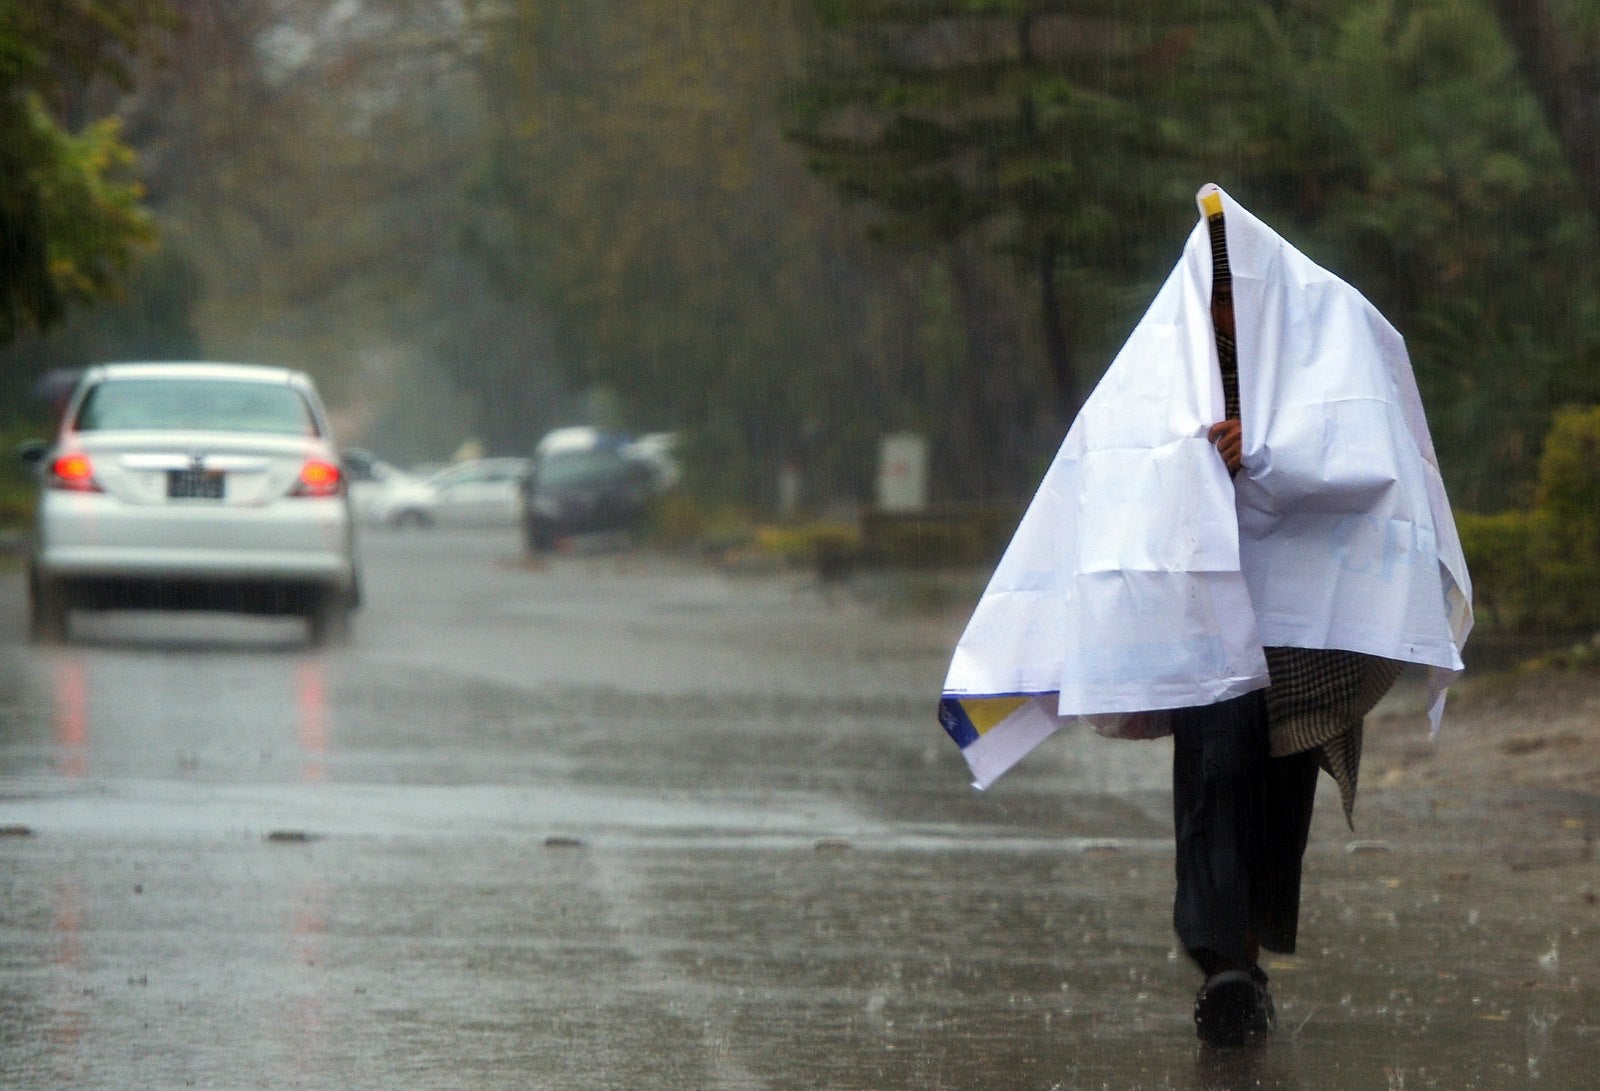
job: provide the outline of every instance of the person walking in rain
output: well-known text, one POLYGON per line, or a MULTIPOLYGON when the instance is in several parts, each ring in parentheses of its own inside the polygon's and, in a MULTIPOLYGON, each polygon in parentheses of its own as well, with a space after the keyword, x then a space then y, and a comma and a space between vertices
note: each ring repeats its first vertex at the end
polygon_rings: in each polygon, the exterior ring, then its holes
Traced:
POLYGON ((1197 1035, 1213 1046, 1239 1044, 1269 1033, 1275 1016, 1259 952, 1295 950, 1304 856, 1319 768, 1337 781, 1348 821, 1356 793, 1363 719, 1410 662, 1428 668, 1434 728, 1471 626, 1470 583, 1403 339, 1357 291, 1313 263, 1214 185, 1196 195, 1202 215, 1177 266, 1076 419, 954 652, 939 715, 984 788, 1061 725, 1079 718, 1106 734, 1130 739, 1172 735, 1177 888, 1173 918, 1180 942, 1204 978, 1192 1009, 1197 1035))

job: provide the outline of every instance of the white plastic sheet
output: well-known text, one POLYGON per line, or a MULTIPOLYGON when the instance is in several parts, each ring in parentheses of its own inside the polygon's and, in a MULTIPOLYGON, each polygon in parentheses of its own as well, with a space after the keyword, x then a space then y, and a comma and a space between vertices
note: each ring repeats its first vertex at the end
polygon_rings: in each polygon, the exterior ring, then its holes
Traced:
POLYGON ((1135 736, 1160 732, 1160 710, 1214 703, 1268 684, 1263 645, 1351 650, 1429 666, 1433 692, 1429 710, 1437 729, 1445 689, 1462 669, 1460 653, 1471 627, 1470 583, 1403 339, 1357 291, 1316 265, 1214 186, 1203 187, 1223 201, 1233 288, 1243 430, 1243 470, 1232 480, 1206 434, 1225 413, 1210 307, 1212 269, 1209 235, 1202 215, 1179 262, 1075 420, 953 654, 940 717, 966 751, 981 742, 980 787, 990 783, 1042 739, 1041 710, 1058 726, 1080 716, 1107 733, 1135 736), (1015 715, 975 729, 977 701, 1032 697, 1015 715))

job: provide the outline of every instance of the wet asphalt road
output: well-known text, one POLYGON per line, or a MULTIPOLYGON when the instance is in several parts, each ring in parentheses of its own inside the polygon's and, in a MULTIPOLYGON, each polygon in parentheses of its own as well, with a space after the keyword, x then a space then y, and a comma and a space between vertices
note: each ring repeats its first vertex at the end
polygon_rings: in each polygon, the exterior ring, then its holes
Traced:
MULTIPOLYGON (((1282 1030, 1265 1049, 1214 1052, 1196 1046, 1187 1012, 1196 982, 1170 937, 1171 858, 1165 745, 1059 738, 988 793, 973 792, 931 712, 960 616, 899 610, 881 582, 825 594, 803 575, 728 575, 689 563, 628 555, 560 557, 540 570, 521 564, 509 532, 366 537, 367 601, 349 647, 313 652, 295 622, 110 615, 81 621, 70 646, 42 651, 23 644, 21 578, 0 581, 0 1086, 8 1088, 1107 1088, 1591 1088, 1600 1084, 1600 952, 1593 859, 1514 869, 1482 853, 1505 820, 1492 804, 1389 794, 1363 803, 1361 842, 1344 828, 1327 782, 1309 859, 1300 956, 1269 961, 1282 1030)), ((1523 816, 1530 839, 1593 821, 1545 810, 1523 816)))

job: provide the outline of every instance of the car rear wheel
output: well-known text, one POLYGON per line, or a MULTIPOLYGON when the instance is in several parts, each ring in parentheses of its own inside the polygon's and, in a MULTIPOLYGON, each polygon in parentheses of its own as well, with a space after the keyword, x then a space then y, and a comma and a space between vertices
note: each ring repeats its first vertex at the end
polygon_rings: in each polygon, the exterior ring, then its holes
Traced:
POLYGON ((59 583, 34 577, 30 582, 30 639, 36 643, 53 644, 64 642, 67 636, 69 600, 65 589, 59 583))
POLYGON ((314 599, 307 616, 309 641, 314 646, 324 646, 346 642, 350 638, 352 606, 351 596, 343 590, 331 589, 319 593, 314 599))
POLYGON ((529 554, 540 555, 550 552, 554 547, 554 530, 548 521, 535 517, 526 517, 523 523, 523 537, 526 550, 529 554))

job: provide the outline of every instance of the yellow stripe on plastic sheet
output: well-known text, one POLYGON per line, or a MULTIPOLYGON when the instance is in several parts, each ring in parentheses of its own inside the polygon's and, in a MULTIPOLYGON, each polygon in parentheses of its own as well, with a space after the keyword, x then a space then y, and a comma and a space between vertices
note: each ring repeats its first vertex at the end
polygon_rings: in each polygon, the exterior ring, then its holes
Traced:
POLYGON ((996 697, 994 698, 961 698, 960 703, 976 731, 981 736, 1006 719, 1026 703, 1030 699, 1026 697, 996 697))

